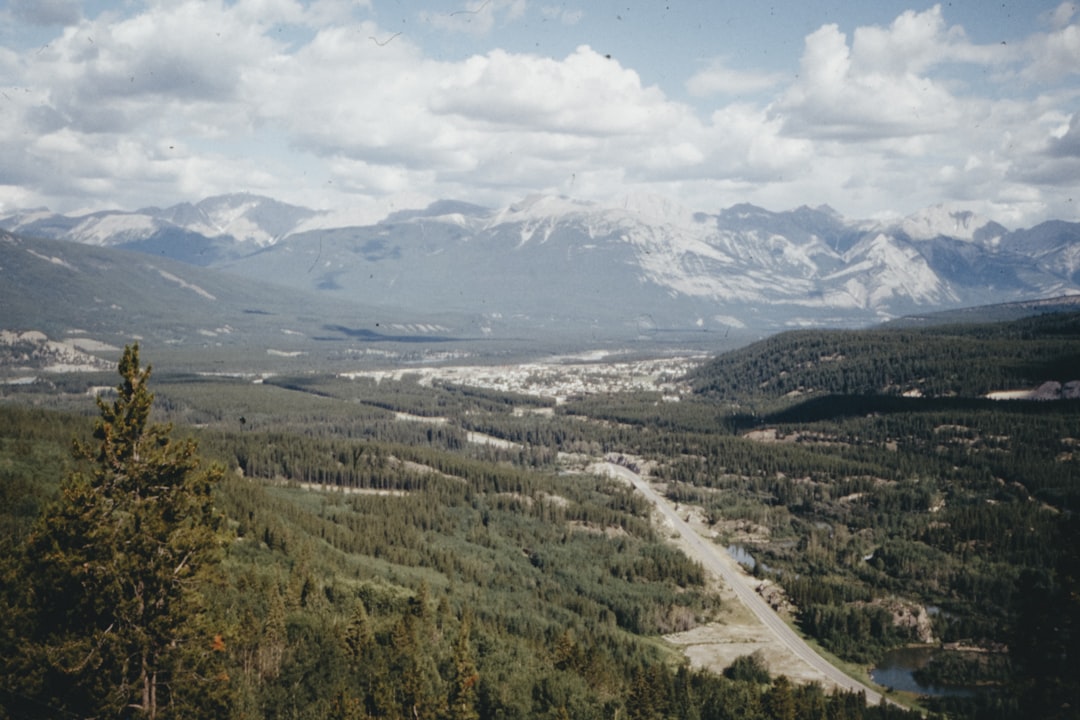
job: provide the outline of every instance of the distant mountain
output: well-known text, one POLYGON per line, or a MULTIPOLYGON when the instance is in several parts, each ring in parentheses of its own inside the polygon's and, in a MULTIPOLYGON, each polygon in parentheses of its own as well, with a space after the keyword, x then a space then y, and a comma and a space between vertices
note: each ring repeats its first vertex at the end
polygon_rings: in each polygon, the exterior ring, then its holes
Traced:
MULTIPOLYGON (((22 237, 0 230, 0 331, 10 338, 38 337, 108 354, 135 340, 142 340, 159 357, 166 349, 199 365, 218 363, 222 357, 252 359, 300 357, 322 347, 321 355, 355 352, 354 340, 361 338, 365 347, 448 341, 457 338, 484 338, 483 330, 474 319, 443 313, 412 315, 352 303, 342 304, 333 297, 321 296, 137 252, 47 239, 22 237)), ((0 343, 0 355, 11 352, 12 342, 0 343)))
POLYGON ((943 237, 972 242, 986 246, 996 246, 1008 231, 1000 224, 979 216, 970 211, 953 209, 945 205, 937 205, 902 220, 897 228, 911 240, 920 241, 931 240, 943 237))
POLYGON ((370 226, 331 227, 331 216, 252 195, 227 195, 169 208, 95 214, 77 218, 34 212, 0 218, 0 226, 20 233, 126 248, 225 271, 253 282, 271 282, 337 301, 422 314, 445 311, 478 317, 489 333, 494 325, 607 337, 726 332, 747 328, 757 332, 801 326, 858 326, 904 315, 1080 293, 1080 223, 1051 222, 1015 232, 967 210, 941 205, 893 223, 846 220, 828 206, 775 212, 744 204, 712 214, 688 210, 666 198, 639 194, 605 206, 540 194, 504 208, 490 209, 459 201, 441 201, 421 210, 400 211, 370 226))
POLYGON ((1066 314, 1080 314, 1080 294, 1033 300, 968 307, 900 317, 885 323, 883 327, 912 328, 946 325, 1004 322, 1045 315, 1066 314))
POLYGON ((1070 223, 1059 221, 1048 221, 1028 230, 1022 230, 1009 234, 1003 241, 1004 248, 1014 254, 1034 258, 1040 267, 1075 284, 1080 282, 1080 223, 1070 223))
POLYGON ((0 219, 0 228, 26 236, 70 240, 91 245, 117 247, 168 257, 192 264, 210 266, 272 244, 294 232, 305 222, 320 215, 317 211, 286 204, 269 198, 247 194, 232 194, 207 198, 195 204, 184 203, 162 209, 151 207, 132 212, 104 211, 73 217, 52 214, 42 210, 19 212, 0 219))
POLYGON ((37 330, 54 337, 75 328, 108 340, 130 335, 157 334, 162 341, 190 336, 208 338, 229 335, 228 329, 244 312, 260 317, 278 313, 304 296, 294 291, 274 293, 272 289, 218 272, 195 267, 167 258, 154 258, 144 254, 54 240, 23 237, 0 231, 0 328, 13 331, 37 330))

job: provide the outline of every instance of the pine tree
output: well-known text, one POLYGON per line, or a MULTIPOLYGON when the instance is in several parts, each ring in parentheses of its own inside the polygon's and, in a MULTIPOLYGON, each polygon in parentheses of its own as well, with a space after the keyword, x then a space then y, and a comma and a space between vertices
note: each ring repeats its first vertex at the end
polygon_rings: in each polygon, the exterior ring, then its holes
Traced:
POLYGON ((354 666, 360 664, 369 653, 374 642, 374 637, 368 613, 362 600, 357 600, 353 613, 345 630, 344 639, 346 655, 354 666))
POLYGON ((796 720, 796 706, 793 685, 785 675, 780 675, 774 680, 772 685, 766 694, 766 704, 770 717, 774 720, 796 720))
POLYGON ((227 650, 221 636, 208 627, 198 591, 214 568, 222 545, 218 517, 211 504, 211 491, 222 475, 219 469, 202 470, 193 439, 175 443, 170 437, 171 426, 149 422, 153 396, 147 386, 151 368, 141 369, 137 345, 126 347, 118 367, 122 380, 111 403, 99 398, 93 444, 74 444, 74 456, 85 465, 65 478, 59 500, 44 512, 24 546, 23 565, 29 621, 22 640, 20 661, 26 682, 24 694, 42 698, 55 710, 87 717, 172 717, 220 711, 229 694, 223 659, 227 650))
POLYGON ((472 620, 470 614, 466 613, 461 622, 453 654, 453 676, 450 686, 450 695, 448 700, 449 716, 452 720, 476 720, 480 717, 477 708, 477 684, 479 677, 469 641, 472 620))

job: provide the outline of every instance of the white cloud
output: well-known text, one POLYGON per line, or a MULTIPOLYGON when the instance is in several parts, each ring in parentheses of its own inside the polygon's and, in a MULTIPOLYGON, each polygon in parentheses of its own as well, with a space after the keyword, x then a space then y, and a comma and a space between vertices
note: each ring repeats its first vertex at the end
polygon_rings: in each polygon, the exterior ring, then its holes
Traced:
POLYGON ((728 67, 725 58, 715 58, 704 68, 695 73, 685 84, 689 94, 699 97, 721 94, 730 95, 739 95, 757 92, 775 87, 785 79, 782 74, 738 70, 728 67))
POLYGON ((325 156, 351 156, 386 164, 439 164, 451 161, 444 153, 453 146, 447 135, 454 129, 433 123, 425 102, 438 78, 446 72, 444 65, 425 59, 405 36, 381 45, 377 40, 387 34, 371 22, 322 30, 308 44, 293 54, 275 54, 247 72, 245 89, 258 122, 281 128, 300 148, 325 156))
MULTIPOLYGON (((784 133, 813 140, 817 173, 845 158, 862 159, 873 172, 850 171, 844 187, 882 206, 906 201, 916 207, 947 199, 966 202, 1003 222, 1032 222, 1058 213, 1076 214, 1067 196, 1080 168, 1065 151, 1071 147, 1071 136, 1062 127, 1062 108, 1074 108, 1078 93, 1067 85, 1055 86, 1080 68, 1080 28, 1073 24, 1011 44, 973 45, 959 27, 946 27, 939 6, 922 13, 904 13, 889 27, 856 28, 851 46, 836 26, 826 26, 808 36, 799 78, 771 108, 772 116, 784 120, 784 133), (988 89, 975 84, 967 69, 979 70, 988 89)), ((1059 19, 1072 16, 1070 11, 1056 13, 1059 19)))
MULTIPOLYGON (((1068 119, 1052 114, 1042 119, 1038 126, 1046 130, 1045 142, 1042 147, 1023 154, 1008 170, 1010 177, 1022 182, 1051 187, 1075 188, 1080 172, 1080 111, 1068 119)), ((1032 145, 1038 144, 1038 140, 1031 140, 1032 145)))
POLYGON ((479 122, 500 126, 516 126, 548 131, 591 134, 647 134, 670 122, 674 110, 658 88, 642 87, 639 75, 583 45, 563 60, 527 55, 514 55, 498 50, 483 56, 474 56, 463 63, 441 84, 430 104, 437 113, 458 115, 479 122))
MULTIPOLYGON (((1022 73, 1022 78, 1028 82, 1043 84, 1057 81, 1080 74, 1080 22, 1059 27, 1050 33, 1033 35, 1024 44, 1024 48, 1031 58, 1031 62, 1022 73)), ((1068 18, 1074 17, 1069 13, 1068 18)))
MULTIPOLYGON (((368 216, 377 210, 451 196, 496 205, 531 192, 551 190, 594 199, 638 190, 671 194, 688 206, 708 210, 745 201, 781 208, 826 202, 851 215, 905 212, 946 200, 968 199, 1017 218, 1040 216, 1062 207, 1077 174, 1078 108, 1075 8, 1062 6, 1046 21, 1051 30, 1005 45, 975 46, 938 8, 904 13, 887 25, 842 30, 829 24, 807 35, 800 65, 783 74, 735 69, 723 58, 710 59, 684 82, 691 96, 707 97, 708 112, 674 99, 659 86, 644 82, 638 69, 583 45, 557 58, 482 46, 470 58, 446 59, 419 44, 433 35, 453 43, 430 26, 481 34, 523 18, 524 2, 467 0, 451 5, 468 13, 432 15, 421 32, 398 17, 381 26, 369 2, 333 0, 147 0, 136 13, 75 20, 44 46, 21 52, 0 47, 0 104, 0 202, 72 206, 165 204, 240 189, 307 205, 350 207, 368 216)), ((576 23, 582 13, 550 3, 538 13, 549 21, 576 23)))
POLYGON ((1052 27, 1056 30, 1064 28, 1070 24, 1075 16, 1080 12, 1080 6, 1075 2, 1067 1, 1062 3, 1050 13, 1049 21, 1052 27))
POLYGON ((158 114, 162 103, 175 103, 170 112, 183 112, 186 102, 224 103, 238 98, 242 73, 251 61, 273 51, 276 45, 263 34, 263 28, 253 22, 244 2, 226 9, 209 3, 191 1, 117 22, 101 19, 67 28, 62 36, 34 56, 25 69, 29 86, 50 88, 54 106, 75 125, 92 125, 95 132, 111 130, 107 123, 116 121, 118 130, 141 126, 148 116, 158 114))
POLYGON ((973 63, 990 65, 1004 60, 1009 54, 998 45, 977 46, 969 42, 962 27, 947 25, 940 4, 922 12, 906 11, 896 18, 888 28, 865 26, 857 28, 853 33, 852 54, 860 73, 877 73, 894 76, 908 73, 921 74, 940 64, 951 62, 973 63))
POLYGON ((947 61, 991 61, 992 54, 969 45, 961 31, 945 28, 939 5, 923 13, 904 12, 889 28, 867 27, 857 29, 851 46, 837 25, 826 25, 807 37, 798 81, 789 88, 774 108, 790 133, 812 137, 842 139, 856 141, 877 138, 894 138, 952 131, 963 119, 959 102, 946 83, 930 75, 927 70, 947 61))
POLYGON ((1055 134, 1049 145, 1048 154, 1052 156, 1080 158, 1080 111, 1072 116, 1066 128, 1059 134, 1055 134))

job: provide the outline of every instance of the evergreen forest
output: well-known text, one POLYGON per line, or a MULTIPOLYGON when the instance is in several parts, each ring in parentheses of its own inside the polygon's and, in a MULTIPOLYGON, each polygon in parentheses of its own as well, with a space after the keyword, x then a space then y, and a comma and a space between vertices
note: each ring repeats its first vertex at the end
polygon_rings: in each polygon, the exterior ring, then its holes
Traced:
POLYGON ((1080 717, 1080 531, 1080 399, 988 400, 987 393, 1080 380, 1080 315, 1054 314, 997 324, 785 333, 708 361, 691 374, 679 402, 648 391, 552 398, 404 378, 388 382, 313 372, 294 376, 196 375, 142 364, 138 345, 125 349, 117 375, 63 375, 46 385, 6 386, 0 403, 0 718, 778 718, 1080 717), (870 706, 862 695, 794 681, 750 655, 717 672, 695 668, 665 636, 723 620, 725 607, 704 569, 677 549, 634 488, 591 470, 603 458, 630 465, 647 475, 680 512, 696 513, 720 546, 737 546, 754 559, 749 573, 780 590, 779 611, 798 631, 860 678, 888 651, 913 644, 942 650, 919 673, 929 684, 966 690, 930 697, 885 690, 891 702, 870 706), (103 385, 117 388, 92 400, 86 391, 103 385))

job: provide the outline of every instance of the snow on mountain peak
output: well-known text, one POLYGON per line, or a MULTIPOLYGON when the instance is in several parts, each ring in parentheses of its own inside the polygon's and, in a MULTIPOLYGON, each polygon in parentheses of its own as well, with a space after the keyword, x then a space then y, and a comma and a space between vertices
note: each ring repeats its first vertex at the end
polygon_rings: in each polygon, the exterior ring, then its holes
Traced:
POLYGON ((18 209, 14 210, 0 217, 3 220, 5 227, 16 230, 23 226, 32 224, 37 221, 47 219, 55 214, 46 207, 36 207, 38 208, 18 209))
POLYGON ((504 224, 519 224, 520 239, 518 246, 523 246, 539 233, 544 243, 548 240, 558 224, 572 218, 578 218, 597 209, 595 205, 563 196, 532 194, 522 200, 491 214, 484 223, 484 229, 491 229, 504 224))
POLYGON ((496 213, 493 219, 499 222, 510 222, 576 215, 595 210, 596 206, 591 203, 576 200, 560 195, 532 194, 496 213))
POLYGON ((690 226, 696 224, 695 213, 673 200, 665 196, 647 193, 632 193, 623 197, 620 204, 622 209, 652 224, 675 226, 690 226))
MULTIPOLYGON (((553 194, 534 194, 498 210, 449 199, 375 218, 361 206, 335 213, 307 209, 248 194, 220 196, 170 207, 64 216, 34 211, 0 217, 0 228, 18 230, 21 235, 125 246, 319 292, 328 288, 366 302, 384 302, 389 292, 409 307, 464 302, 434 279, 452 276, 455 287, 469 287, 485 298, 484 312, 514 313, 551 305, 551 317, 581 313, 619 323, 643 310, 676 325, 688 318, 755 318, 762 323, 790 317, 864 318, 898 314, 917 308, 1075 292, 1080 283, 1080 223, 1046 224, 1030 231, 1012 232, 963 208, 938 205, 901 220, 848 222, 828 206, 775 212, 744 203, 713 214, 693 212, 667 197, 637 193, 601 202, 587 202, 553 194), (294 272, 301 253, 322 253, 324 241, 336 264, 332 275, 294 272), (362 280, 380 276, 395 278, 388 286, 362 280), (591 286, 590 299, 579 303, 575 292, 591 286), (267 252, 251 253, 252 247, 278 244, 267 252)), ((182 286, 206 299, 209 294, 194 285, 182 286)), ((161 278, 179 285, 180 272, 161 278)), ((56 263, 51 251, 40 258, 56 263)))
POLYGON ((240 242, 251 242, 262 248, 274 244, 282 237, 294 231, 301 222, 318 213, 314 211, 286 204, 266 197, 244 193, 216 196, 202 200, 196 206, 203 214, 207 221, 206 226, 189 228, 210 237, 229 236, 240 242))
POLYGON ((159 227, 154 218, 135 213, 108 213, 87 216, 71 230, 71 237, 86 244, 102 246, 141 240, 153 234, 159 227))
POLYGON ((871 308, 887 304, 892 299, 907 298, 919 305, 958 301, 958 299, 929 265, 924 257, 910 244, 900 242, 882 232, 863 238, 844 255, 845 266, 825 279, 834 283, 842 280, 844 291, 858 307, 871 308))
POLYGON ((971 241, 976 240, 978 231, 990 224, 991 221, 969 210, 958 209, 944 204, 939 204, 905 218, 898 228, 913 240, 930 240, 941 236, 971 241))

